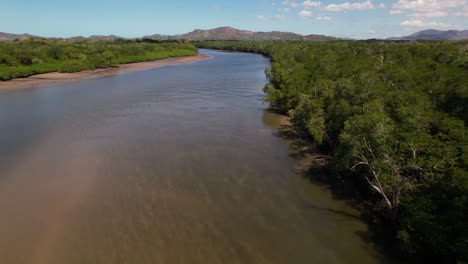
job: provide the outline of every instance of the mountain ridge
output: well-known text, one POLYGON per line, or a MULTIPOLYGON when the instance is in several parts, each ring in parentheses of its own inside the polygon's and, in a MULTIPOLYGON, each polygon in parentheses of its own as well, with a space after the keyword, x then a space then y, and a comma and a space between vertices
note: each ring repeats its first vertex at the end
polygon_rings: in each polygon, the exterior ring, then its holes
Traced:
MULTIPOLYGON (((242 30, 226 26, 212 29, 196 29, 188 33, 173 35, 168 35, 154 34, 141 37, 156 40, 180 40, 178 39, 195 40, 255 40, 259 41, 264 40, 296 40, 319 41, 323 41, 338 40, 339 38, 328 36, 315 34, 305 35, 289 32, 276 31, 266 32, 257 32, 246 30, 242 30)), ((83 40, 87 39, 92 40, 104 40, 131 39, 113 35, 93 35, 88 37, 79 36, 68 38, 48 38, 51 39, 65 39, 75 41, 83 40)), ((13 34, 0 32, 0 41, 20 39, 42 38, 44 37, 35 36, 27 34, 13 34)))
POLYGON ((386 38, 388 39, 386 40, 459 40, 468 39, 468 30, 448 30, 444 31, 432 29, 429 29, 425 30, 419 31, 407 36, 386 38))
MULTIPOLYGON (((242 30, 227 26, 210 29, 196 29, 188 33, 173 35, 168 35, 154 34, 141 37, 156 40, 178 40, 183 39, 196 41, 205 40, 245 40, 260 41, 264 40, 277 41, 297 40, 314 41, 326 41, 341 40, 343 39, 330 36, 317 34, 303 35, 291 32, 273 31, 265 32, 261 31, 257 32, 248 30, 242 30)), ((384 40, 459 40, 468 39, 468 30, 448 30, 444 31, 432 29, 419 31, 407 36, 395 37, 391 37, 384 40)), ((64 39, 74 41, 87 40, 105 40, 128 39, 133 38, 126 38, 114 35, 93 35, 88 37, 79 36, 68 38, 46 38, 49 39, 64 39)), ((33 38, 45 38, 43 37, 27 34, 18 34, 4 33, 0 32, 0 41, 32 39, 33 38)))
POLYGON ((314 40, 319 41, 334 40, 338 40, 338 38, 322 35, 301 35, 296 33, 279 31, 261 32, 256 32, 248 30, 243 30, 234 28, 227 26, 210 29, 196 29, 191 32, 172 36, 152 35, 144 36, 144 38, 157 39, 159 40, 164 39, 177 39, 200 40, 270 40, 314 40))
POLYGON ((18 34, 6 33, 0 32, 0 41, 11 40, 19 39, 20 40, 28 39, 33 38, 40 38, 40 37, 24 33, 22 34, 18 34))

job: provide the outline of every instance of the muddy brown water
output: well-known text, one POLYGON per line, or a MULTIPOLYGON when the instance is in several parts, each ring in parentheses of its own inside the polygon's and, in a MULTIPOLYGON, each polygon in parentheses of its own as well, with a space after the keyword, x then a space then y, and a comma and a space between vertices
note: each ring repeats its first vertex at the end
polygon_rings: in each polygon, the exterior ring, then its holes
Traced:
POLYGON ((324 187, 307 181, 295 172, 296 160, 292 157, 293 147, 278 135, 281 117, 264 110, 262 87, 267 82, 264 72, 270 61, 259 55, 202 50, 212 59, 190 64, 171 66, 98 79, 38 88, 4 91, 0 93, 0 263, 16 264, 153 263, 377 263, 386 261, 366 238, 367 226, 359 219, 359 212, 344 201, 337 199, 324 187))

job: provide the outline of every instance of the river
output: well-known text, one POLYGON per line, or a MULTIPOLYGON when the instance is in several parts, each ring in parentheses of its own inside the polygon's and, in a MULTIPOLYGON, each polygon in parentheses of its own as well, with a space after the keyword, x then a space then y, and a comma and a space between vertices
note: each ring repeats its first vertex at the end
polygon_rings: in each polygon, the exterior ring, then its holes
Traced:
POLYGON ((202 50, 213 58, 191 64, 177 65, 108 77, 37 88, 9 90, 0 93, 0 262, 10 264, 161 263, 379 263, 385 260, 367 238, 367 227, 359 217, 359 212, 346 201, 336 198, 326 187, 309 182, 295 171, 294 147, 278 135, 281 117, 265 110, 262 88, 267 82, 264 71, 269 65, 268 59, 259 55, 202 50))

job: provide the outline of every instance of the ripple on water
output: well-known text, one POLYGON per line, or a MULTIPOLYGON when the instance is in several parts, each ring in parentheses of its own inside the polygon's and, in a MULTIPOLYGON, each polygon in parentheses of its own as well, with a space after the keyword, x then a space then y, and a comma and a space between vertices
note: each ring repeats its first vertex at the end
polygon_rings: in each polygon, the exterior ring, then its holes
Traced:
POLYGON ((346 202, 335 199, 327 189, 311 184, 296 174, 289 144, 277 136, 281 117, 263 110, 261 89, 266 81, 263 70, 270 65, 266 58, 252 54, 206 51, 213 59, 192 64, 174 66, 98 79, 15 92, 0 93, 0 189, 0 258, 3 263, 142 263, 375 263, 382 260, 380 255, 358 235, 368 229, 346 202))

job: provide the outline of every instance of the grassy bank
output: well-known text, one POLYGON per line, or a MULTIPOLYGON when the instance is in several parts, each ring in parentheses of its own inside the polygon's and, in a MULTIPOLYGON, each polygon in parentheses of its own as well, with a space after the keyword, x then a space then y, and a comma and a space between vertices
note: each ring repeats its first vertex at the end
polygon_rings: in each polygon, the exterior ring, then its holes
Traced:
POLYGON ((290 116, 297 131, 311 138, 316 145, 331 158, 328 167, 331 177, 347 178, 359 183, 356 188, 369 205, 368 212, 375 227, 388 238, 401 254, 414 260, 453 263, 460 261, 468 261, 468 210, 468 128, 468 42, 363 42, 341 41, 334 42, 198 42, 197 47, 260 53, 272 58, 272 68, 266 70, 270 83, 265 86, 266 97, 273 109, 290 116))
POLYGON ((8 41, 0 42, 0 80, 6 80, 43 73, 54 72, 75 72, 109 67, 121 64, 156 60, 174 57, 197 55, 198 51, 196 47, 190 44, 173 42, 162 42, 160 43, 140 41, 83 41, 74 43, 65 41, 38 39, 15 41, 8 41))

